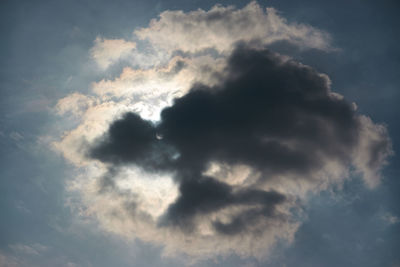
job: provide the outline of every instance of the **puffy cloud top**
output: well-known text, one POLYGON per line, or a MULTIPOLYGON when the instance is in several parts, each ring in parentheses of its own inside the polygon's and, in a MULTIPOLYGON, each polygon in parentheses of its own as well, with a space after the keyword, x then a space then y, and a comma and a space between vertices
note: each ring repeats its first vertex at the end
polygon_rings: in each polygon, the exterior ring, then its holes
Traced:
POLYGON ((197 52, 204 49, 211 48, 215 49, 221 52, 226 51, 230 51, 233 47, 232 45, 239 41, 259 41, 263 45, 284 40, 289 41, 303 48, 313 48, 325 50, 331 50, 330 37, 327 33, 303 24, 288 24, 286 20, 279 16, 274 8, 268 8, 264 11, 256 2, 251 2, 242 9, 236 9, 232 6, 224 7, 219 5, 215 6, 209 11, 199 10, 186 13, 179 11, 166 11, 161 13, 159 19, 152 20, 149 27, 136 30, 135 33, 139 38, 147 40, 155 46, 162 48, 168 51, 181 50, 187 52, 197 52))

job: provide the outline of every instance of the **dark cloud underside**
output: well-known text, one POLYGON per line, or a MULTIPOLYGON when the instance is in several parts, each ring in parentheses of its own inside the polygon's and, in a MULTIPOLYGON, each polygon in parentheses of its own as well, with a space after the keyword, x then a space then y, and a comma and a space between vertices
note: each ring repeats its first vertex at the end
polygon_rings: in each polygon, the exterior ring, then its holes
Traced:
POLYGON ((175 225, 187 230, 195 230, 195 219, 197 215, 216 212, 222 209, 240 205, 248 206, 248 209, 232 217, 227 224, 217 220, 213 222, 214 229, 221 234, 233 234, 246 230, 248 226, 262 220, 283 219, 276 210, 276 206, 286 202, 288 197, 276 192, 248 188, 237 190, 228 184, 203 174, 211 162, 248 165, 261 173, 260 181, 267 180, 273 176, 279 175, 309 179, 313 172, 320 170, 328 160, 349 165, 353 151, 358 144, 361 129, 359 119, 351 104, 342 98, 330 92, 328 78, 309 67, 286 59, 268 50, 254 50, 240 44, 231 55, 225 70, 226 78, 218 85, 211 88, 201 84, 194 85, 189 93, 175 101, 172 106, 164 109, 161 114, 161 121, 156 125, 142 119, 136 114, 128 113, 111 125, 107 134, 90 148, 89 156, 115 166, 123 164, 135 164, 149 171, 166 171, 174 173, 179 186, 180 195, 160 221, 160 226, 175 225))

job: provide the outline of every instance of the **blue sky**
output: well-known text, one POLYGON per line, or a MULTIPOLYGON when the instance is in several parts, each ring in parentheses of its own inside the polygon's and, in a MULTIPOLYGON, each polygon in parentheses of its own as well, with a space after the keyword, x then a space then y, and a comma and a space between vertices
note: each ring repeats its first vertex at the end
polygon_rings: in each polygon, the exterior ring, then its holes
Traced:
MULTIPOLYGON (((170 42, 157 43, 163 36, 152 31, 150 22, 166 10, 182 10, 183 14, 200 9, 207 11, 217 4, 224 6, 234 5, 239 11, 249 3, 241 1, 89 1, 3 1, 1 5, 0 84, 0 142, 1 146, 0 169, 0 202, 2 213, 0 224, 0 266, 185 266, 195 259, 194 266, 400 266, 400 259, 397 252, 400 245, 399 170, 399 143, 400 129, 397 118, 398 110, 400 74, 400 55, 398 49, 398 3, 394 1, 257 1, 263 11, 267 6, 277 10, 277 20, 284 18, 283 24, 298 32, 296 25, 304 25, 310 35, 298 35, 297 39, 284 30, 277 32, 278 40, 273 40, 268 30, 261 27, 261 44, 329 76, 332 90, 357 105, 357 113, 367 116, 376 124, 386 128, 395 154, 386 157, 388 164, 379 163, 381 168, 374 176, 381 174, 380 183, 371 187, 363 175, 354 171, 358 166, 349 166, 350 175, 343 179, 337 177, 324 188, 308 187, 307 193, 288 188, 274 188, 285 193, 294 192, 299 202, 300 214, 290 213, 297 226, 286 221, 272 231, 278 235, 278 241, 265 240, 265 251, 259 249, 261 256, 246 247, 228 247, 224 241, 212 245, 227 248, 213 253, 194 253, 197 241, 203 249, 205 242, 194 236, 194 247, 178 250, 185 244, 172 238, 170 242, 158 236, 157 228, 145 229, 154 234, 142 235, 135 232, 139 224, 125 228, 100 208, 113 200, 113 195, 89 194, 91 178, 100 180, 101 172, 88 163, 83 154, 75 154, 76 136, 84 136, 91 142, 102 133, 91 132, 103 118, 103 131, 114 121, 118 112, 133 110, 146 119, 157 118, 157 112, 170 103, 169 93, 182 85, 181 91, 170 96, 184 96, 187 92, 184 88, 192 85, 186 79, 196 75, 191 66, 211 65, 217 73, 229 55, 231 43, 247 38, 246 32, 238 31, 237 36, 221 40, 208 50, 200 51, 201 41, 193 41, 196 35, 186 32, 172 36, 170 42), (147 91, 160 85, 160 95, 141 99, 128 89, 135 83, 129 71, 123 76, 127 66, 132 70, 150 70, 141 79, 159 82, 139 85, 147 91), (176 61, 170 61, 171 54, 181 56, 186 65, 176 78, 166 81, 161 74, 172 70, 176 61), (141 28, 148 29, 153 48, 139 38, 141 28), (71 135, 71 142, 64 138, 81 125, 89 125, 88 131, 78 131, 71 135), (100 92, 109 89, 114 105, 99 99, 109 96, 100 92), (104 65, 95 57, 96 53, 108 64, 104 65), (211 54, 211 59, 202 59, 203 55, 211 54), (171 51, 176 44, 181 51, 171 51), (290 238, 282 233, 294 234, 290 238)), ((180 193, 161 177, 157 182, 170 193, 160 198, 168 204, 168 196, 180 193)), ((149 183, 142 182, 135 193, 148 197, 149 183)), ((201 81, 211 88, 214 81, 203 73, 201 81)), ((125 167, 118 175, 130 175, 125 167)), ((115 201, 123 201, 122 195, 116 195, 115 201)), ((157 208, 150 206, 149 211, 158 213, 157 208)), ((211 30, 205 26, 204 37, 211 30)))

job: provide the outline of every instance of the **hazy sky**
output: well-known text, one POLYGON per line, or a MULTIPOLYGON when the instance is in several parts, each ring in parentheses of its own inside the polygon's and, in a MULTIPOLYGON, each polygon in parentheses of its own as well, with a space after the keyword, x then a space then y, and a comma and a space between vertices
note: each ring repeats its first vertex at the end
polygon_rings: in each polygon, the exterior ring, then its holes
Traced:
POLYGON ((0 208, 0 266, 358 266, 400 266, 400 180, 398 104, 400 100, 399 5, 396 1, 353 0, 349 1, 305 1, 273 0, 253 2, 239 1, 99 1, 21 1, 1 1, 0 86, 0 208))

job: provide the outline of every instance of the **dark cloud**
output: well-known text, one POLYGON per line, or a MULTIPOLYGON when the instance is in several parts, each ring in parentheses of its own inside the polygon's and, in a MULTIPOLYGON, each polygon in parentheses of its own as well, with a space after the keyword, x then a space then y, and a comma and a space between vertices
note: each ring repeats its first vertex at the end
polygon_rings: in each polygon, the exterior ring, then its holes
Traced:
POLYGON ((107 136, 99 142, 99 144, 90 151, 90 156, 98 159, 102 161, 109 161, 134 162, 140 159, 151 150, 152 145, 156 139, 156 131, 152 124, 143 120, 137 115, 133 113, 126 113, 123 118, 113 123, 110 127, 107 136))
POLYGON ((348 158, 350 149, 357 143, 358 125, 356 116, 350 104, 329 94, 327 79, 310 68, 291 62, 283 62, 280 57, 268 51, 257 51, 238 48, 231 57, 228 69, 229 77, 223 84, 215 88, 209 88, 197 84, 189 94, 175 101, 173 106, 162 111, 162 119, 158 129, 166 141, 178 149, 181 155, 179 168, 197 169, 202 170, 211 159, 229 163, 244 163, 261 170, 267 170, 275 172, 307 172, 320 165, 322 156, 344 160, 348 158))
MULTIPOLYGON (((276 192, 249 188, 237 190, 233 186, 203 174, 211 162, 248 165, 261 173, 260 181, 267 180, 276 175, 289 175, 311 180, 312 174, 324 167, 327 161, 335 161, 346 165, 351 163, 352 153, 359 143, 361 127, 359 118, 351 104, 337 95, 331 93, 328 78, 309 67, 282 57, 267 50, 248 49, 243 45, 239 45, 231 56, 225 69, 226 79, 218 85, 211 88, 201 84, 195 84, 189 93, 175 101, 172 106, 164 109, 161 114, 161 121, 156 125, 142 119, 137 115, 129 113, 112 124, 107 134, 92 147, 89 154, 91 157, 114 165, 131 163, 152 171, 172 171, 179 185, 180 196, 170 207, 160 222, 160 226, 171 225, 180 226, 187 230, 195 231, 195 220, 196 216, 215 212, 222 209, 240 205, 248 206, 248 209, 232 217, 228 223, 215 220, 213 224, 216 231, 222 234, 234 234, 246 230, 248 226, 260 220, 273 219, 283 219, 274 207, 286 202, 288 197, 276 192)), ((374 147, 372 153, 377 153, 386 147, 374 147)))
MULTIPOLYGON (((137 114, 131 113, 126 113, 122 118, 113 122, 109 128, 107 134, 98 140, 92 149, 89 149, 88 156, 99 160, 117 165, 132 163, 137 164, 150 170, 154 170, 167 167, 174 150, 167 146, 162 142, 158 142, 159 138, 154 124, 148 121, 143 120, 137 114)), ((116 173, 115 169, 111 172, 116 173)))
MULTIPOLYGON (((252 189, 240 190, 235 193, 230 185, 221 182, 211 177, 202 176, 196 179, 182 180, 179 190, 181 194, 174 204, 170 206, 166 215, 161 221, 161 224, 167 224, 179 225, 182 229, 193 230, 194 227, 191 220, 195 215, 199 215, 217 211, 224 208, 234 205, 240 205, 257 206, 253 211, 252 217, 258 216, 272 217, 275 213, 275 206, 285 201, 285 196, 273 191, 268 192, 260 190, 252 189)), ((218 221, 215 222, 215 227, 218 232, 224 233, 228 233, 240 232, 245 227, 245 223, 242 217, 248 217, 242 215, 251 214, 247 212, 236 217, 232 223, 224 224, 218 221)))

